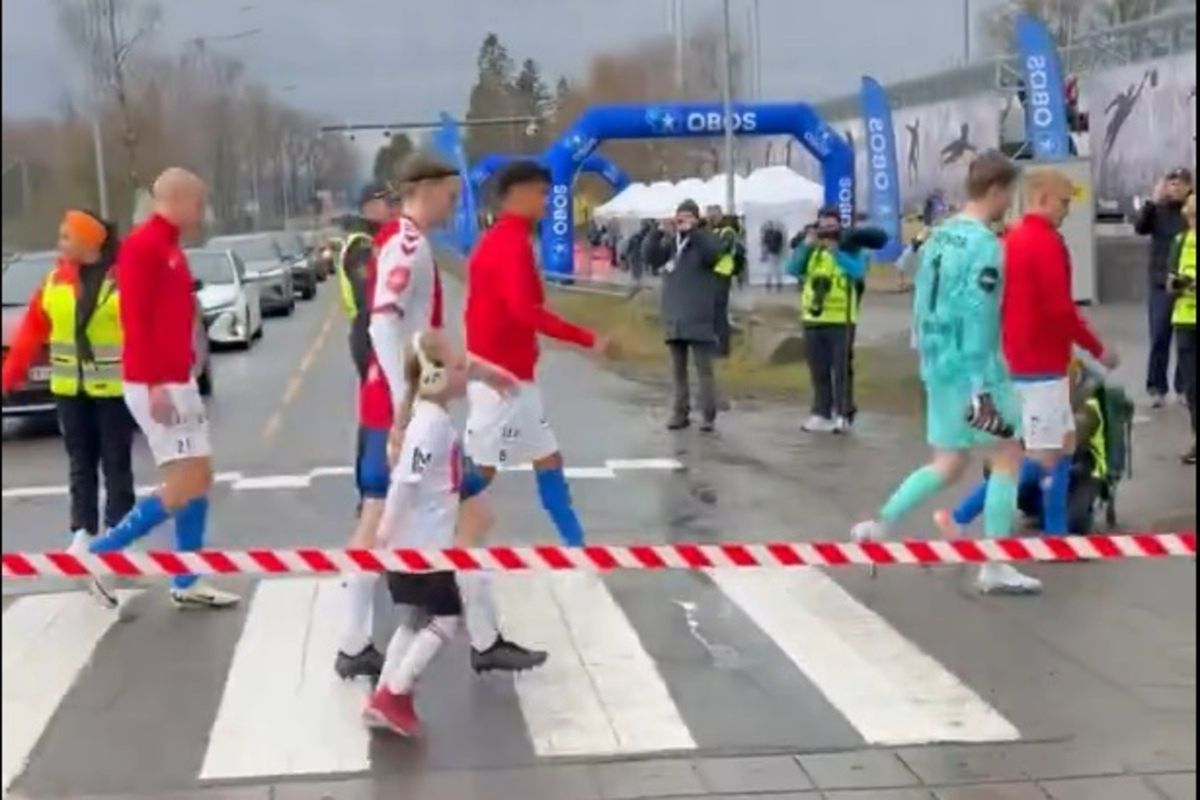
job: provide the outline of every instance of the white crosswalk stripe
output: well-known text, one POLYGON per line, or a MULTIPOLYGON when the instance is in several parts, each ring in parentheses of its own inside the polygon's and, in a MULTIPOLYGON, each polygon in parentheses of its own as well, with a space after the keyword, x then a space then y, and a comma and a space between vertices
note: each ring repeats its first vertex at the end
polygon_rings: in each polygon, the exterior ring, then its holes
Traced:
MULTIPOLYGON (((458 698, 461 724, 467 725, 477 703, 504 717, 530 757, 596 757, 696 750, 713 744, 700 741, 695 721, 722 711, 722 692, 732 683, 758 682, 754 670, 800 672, 818 695, 802 705, 848 722, 866 744, 997 741, 1019 738, 1018 729, 963 682, 819 570, 713 571, 707 590, 718 604, 740 611, 772 650, 729 671, 704 660, 708 654, 661 657, 643 615, 634 612, 629 588, 616 592, 605 577, 580 572, 497 576, 497 601, 505 629, 516 639, 550 650, 550 662, 539 671, 475 685, 466 695, 461 685, 423 695, 422 713, 437 726, 438 698, 458 698), (697 674, 702 675, 705 710, 681 702, 679 697, 695 698, 697 674)), ((195 722, 203 748, 182 780, 189 785, 244 779, 369 773, 378 768, 376 743, 359 718, 368 687, 335 679, 332 666, 343 605, 337 579, 296 579, 258 583, 243 612, 208 617, 225 625, 233 649, 213 658, 225 676, 219 693, 211 698, 212 717, 195 722)), ((4 790, 17 783, 31 758, 56 758, 37 746, 48 730, 71 721, 58 711, 67 693, 86 690, 99 644, 112 632, 113 619, 82 592, 17 598, 3 611, 4 790)), ((127 739, 129 748, 154 748, 153 725, 111 732, 127 739)), ((469 678, 439 660, 423 685, 469 678)), ((791 719, 796 698, 780 697, 768 707, 799 727, 807 721, 791 719)), ((644 593, 654 602, 671 603, 647 582, 644 593)), ((120 702, 139 702, 136 686, 126 688, 120 702)), ((147 714, 170 712, 149 697, 147 714)), ((135 655, 106 647, 105 660, 135 655)), ((144 605, 162 600, 152 591, 137 600, 144 605)), ((176 635, 169 616, 162 635, 176 635)))

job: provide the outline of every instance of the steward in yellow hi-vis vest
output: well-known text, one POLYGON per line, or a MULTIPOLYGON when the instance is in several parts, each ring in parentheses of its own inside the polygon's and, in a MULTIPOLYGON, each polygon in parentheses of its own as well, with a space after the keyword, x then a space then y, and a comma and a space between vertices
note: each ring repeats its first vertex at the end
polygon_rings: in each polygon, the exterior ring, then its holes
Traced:
MULTIPOLYGON (((20 392, 30 402, 20 407, 36 410, 35 396, 43 394, 48 407, 56 410, 69 460, 70 524, 78 537, 100 532, 98 473, 103 472, 106 486, 105 529, 118 523, 132 507, 135 499, 131 459, 133 424, 125 404, 121 376, 122 331, 118 293, 114 273, 117 244, 114 227, 88 212, 69 210, 60 224, 57 261, 37 286, 3 362, 3 389, 6 400, 20 392), (44 385, 38 372, 48 372, 44 385)), ((44 269, 44 262, 16 258, 5 270, 44 269)))
POLYGON ((1174 297, 1174 305, 1172 319, 1177 348, 1179 371, 1184 383, 1182 388, 1190 410, 1193 435, 1193 443, 1190 449, 1183 457, 1184 464, 1196 465, 1196 446, 1195 442, 1197 398, 1196 352, 1197 348, 1196 331, 1196 201, 1194 192, 1188 198, 1184 206, 1184 216, 1188 229, 1177 237, 1170 260, 1171 270, 1169 287, 1174 297))
POLYGON ((806 355, 811 374, 813 397, 811 417, 802 428, 811 432, 845 432, 851 425, 853 406, 851 363, 854 327, 859 318, 858 285, 866 273, 865 255, 846 252, 840 246, 842 231, 837 217, 822 216, 819 223, 810 230, 794 250, 787 266, 788 273, 798 281, 800 288, 800 316, 805 332, 806 355))

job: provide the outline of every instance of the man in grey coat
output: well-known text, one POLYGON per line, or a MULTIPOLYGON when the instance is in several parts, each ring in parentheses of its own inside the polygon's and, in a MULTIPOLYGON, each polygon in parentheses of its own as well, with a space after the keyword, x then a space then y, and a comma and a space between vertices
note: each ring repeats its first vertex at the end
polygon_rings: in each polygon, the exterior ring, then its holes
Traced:
POLYGON ((721 280, 714 270, 721 253, 721 244, 711 232, 701 227, 699 209, 694 201, 686 200, 677 208, 673 230, 661 228, 649 232, 643 245, 644 261, 654 269, 662 268, 661 314, 665 339, 672 361, 674 384, 673 412, 668 424, 669 430, 680 430, 690 426, 689 354, 696 367, 702 432, 711 432, 714 428, 717 410, 716 388, 713 363, 717 347, 717 302, 721 280))

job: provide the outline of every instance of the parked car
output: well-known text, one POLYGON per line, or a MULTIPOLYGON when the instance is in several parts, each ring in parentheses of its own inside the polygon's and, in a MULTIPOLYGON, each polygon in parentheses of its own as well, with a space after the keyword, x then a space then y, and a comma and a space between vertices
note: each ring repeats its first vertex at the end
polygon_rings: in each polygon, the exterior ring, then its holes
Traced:
POLYGON ((308 251, 300 235, 294 231, 278 231, 273 233, 284 259, 291 267, 296 290, 303 300, 311 300, 317 295, 317 280, 316 269, 309 257, 308 251))
POLYGON ((285 260, 273 235, 269 233, 257 233, 240 235, 215 237, 205 245, 205 249, 230 250, 245 264, 247 282, 255 284, 260 287, 260 307, 264 313, 280 313, 286 316, 291 314, 295 307, 295 284, 291 265, 285 260))
MULTIPOLYGON (((15 335, 25 312, 29 300, 56 262, 58 256, 53 252, 38 252, 20 255, 4 260, 1 294, 2 310, 3 356, 7 358, 10 342, 15 335)), ((50 369, 48 348, 44 348, 31 367, 25 385, 3 398, 2 414, 6 418, 47 416, 54 414, 56 406, 49 388, 50 369)), ((202 312, 198 299, 194 343, 195 362, 194 373, 201 394, 207 396, 214 390, 208 340, 202 319, 202 312)))
POLYGON ((198 287, 197 293, 203 312, 203 320, 209 342, 218 345, 236 345, 248 350, 254 340, 262 336, 264 325, 260 298, 261 288, 258 284, 247 280, 245 266, 236 254, 229 250, 191 249, 186 252, 188 262, 198 287))

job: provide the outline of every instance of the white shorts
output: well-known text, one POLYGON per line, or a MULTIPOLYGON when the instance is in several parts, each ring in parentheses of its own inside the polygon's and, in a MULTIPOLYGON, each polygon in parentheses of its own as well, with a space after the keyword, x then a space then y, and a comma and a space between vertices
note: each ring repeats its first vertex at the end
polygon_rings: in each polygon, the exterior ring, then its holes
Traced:
POLYGON ((464 445, 467 456, 479 466, 490 467, 514 466, 531 462, 558 452, 559 448, 556 438, 546 418, 540 391, 533 383, 523 383, 516 394, 503 396, 487 385, 479 382, 471 382, 468 387, 469 408, 464 445))
POLYGON ((212 453, 206 409, 195 381, 184 384, 164 384, 177 412, 177 419, 168 425, 164 425, 151 418, 148 385, 125 383, 124 388, 125 401, 135 421, 145 436, 155 462, 159 466, 170 462, 188 458, 211 457, 212 453))
POLYGON ((1032 451, 1059 450, 1063 448, 1066 436, 1076 430, 1074 414, 1071 405, 1069 378, 1051 380, 1024 382, 1018 381, 1014 384, 1022 405, 1022 416, 1025 448, 1032 451))

